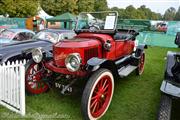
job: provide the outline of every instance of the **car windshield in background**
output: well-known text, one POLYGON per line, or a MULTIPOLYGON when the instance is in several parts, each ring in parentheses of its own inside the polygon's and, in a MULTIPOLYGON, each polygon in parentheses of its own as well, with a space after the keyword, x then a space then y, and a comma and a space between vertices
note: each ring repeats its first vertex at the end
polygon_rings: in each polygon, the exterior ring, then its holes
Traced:
POLYGON ((117 20, 117 16, 118 16, 117 12, 95 12, 93 13, 80 13, 80 15, 78 17, 78 21, 76 26, 76 30, 87 30, 91 32, 96 31, 100 31, 115 30, 116 28, 117 20))
POLYGON ((11 39, 15 36, 15 32, 9 30, 5 30, 1 32, 0 35, 0 39, 11 39))
POLYGON ((47 40, 50 41, 54 43, 58 42, 59 37, 57 33, 49 32, 46 31, 42 31, 38 33, 34 36, 34 40, 35 39, 47 40))

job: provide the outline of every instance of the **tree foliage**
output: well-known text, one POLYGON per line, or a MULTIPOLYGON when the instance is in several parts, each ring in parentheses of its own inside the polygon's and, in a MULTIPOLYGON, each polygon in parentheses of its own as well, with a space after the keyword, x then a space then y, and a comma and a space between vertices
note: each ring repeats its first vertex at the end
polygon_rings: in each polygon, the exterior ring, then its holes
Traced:
POLYGON ((108 9, 108 5, 106 0, 95 0, 94 5, 94 10, 97 11, 107 11, 108 9))
POLYGON ((78 8, 78 12, 89 12, 92 11, 90 12, 94 11, 94 2, 96 1, 92 0, 78 0, 77 4, 78 8))
POLYGON ((0 14, 4 15, 8 14, 10 18, 11 17, 28 17, 36 15, 38 11, 38 4, 37 0, 1 0, 0 3, 0 14))
POLYGON ((148 7, 147 9, 145 5, 140 6, 138 9, 134 8, 131 4, 130 6, 127 6, 126 9, 123 9, 115 7, 111 8, 111 10, 113 10, 118 11, 119 15, 120 18, 123 19, 144 19, 155 20, 162 19, 162 17, 160 13, 158 13, 152 12, 148 7))
POLYGON ((177 12, 176 13, 174 20, 180 21, 180 7, 179 7, 177 12))
POLYGON ((8 14, 10 18, 11 17, 30 17, 36 15, 37 15, 39 7, 40 6, 41 6, 43 10, 49 14, 54 16, 62 14, 66 12, 69 12, 73 14, 77 14, 81 12, 98 11, 107 11, 109 10, 118 11, 120 19, 139 19, 158 20, 180 20, 180 6, 176 13, 175 8, 171 7, 166 10, 164 15, 163 16, 159 13, 152 12, 151 9, 148 8, 144 5, 143 5, 136 9, 136 8, 131 5, 128 6, 124 9, 116 7, 110 8, 108 8, 107 0, 0 0, 0 14, 4 15, 8 14))
POLYGON ((171 7, 166 10, 163 18, 165 19, 163 20, 174 20, 176 13, 176 9, 172 7, 171 7))
POLYGON ((81 12, 98 11, 107 11, 108 9, 107 1, 105 0, 41 0, 41 5, 44 11, 45 10, 48 14, 53 15, 57 15, 61 14, 65 12, 69 12, 75 14, 77 14, 81 12))
POLYGON ((78 12, 77 0, 41 0, 41 6, 43 10, 49 14, 54 16, 62 14, 66 12, 69 12, 73 14, 77 14, 78 12))

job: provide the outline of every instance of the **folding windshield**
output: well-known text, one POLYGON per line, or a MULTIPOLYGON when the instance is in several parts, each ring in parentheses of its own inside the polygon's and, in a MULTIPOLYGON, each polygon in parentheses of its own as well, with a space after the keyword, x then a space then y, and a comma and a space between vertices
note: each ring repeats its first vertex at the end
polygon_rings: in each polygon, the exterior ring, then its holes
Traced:
POLYGON ((1 32, 0 35, 0 39, 12 39, 14 37, 16 33, 12 31, 8 30, 5 30, 1 32))
POLYGON ((76 31, 97 32, 108 32, 113 31, 111 32, 115 31, 117 22, 118 14, 117 12, 94 12, 90 13, 81 13, 79 14, 77 23, 76 27, 76 31))
POLYGON ((37 39, 46 40, 50 41, 54 43, 58 42, 59 38, 59 35, 57 33, 45 31, 42 31, 38 33, 33 37, 33 39, 37 39))

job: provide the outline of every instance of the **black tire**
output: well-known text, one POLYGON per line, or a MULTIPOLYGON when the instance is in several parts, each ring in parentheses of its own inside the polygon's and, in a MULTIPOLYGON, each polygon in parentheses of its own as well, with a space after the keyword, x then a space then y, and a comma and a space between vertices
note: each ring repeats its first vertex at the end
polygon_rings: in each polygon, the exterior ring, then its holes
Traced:
POLYGON ((162 94, 160 103, 160 107, 158 113, 158 120, 170 120, 171 118, 171 114, 172 102, 172 98, 170 96, 163 94, 162 94))
MULTIPOLYGON (((83 92, 81 103, 81 108, 82 114, 85 120, 98 119, 102 117, 104 115, 108 108, 111 102, 113 94, 114 88, 114 79, 112 73, 107 69, 102 68, 97 71, 91 76, 86 84, 85 88, 83 92), (100 95, 98 94, 99 90, 97 88, 102 80, 106 77, 107 76, 111 79, 105 79, 105 83, 104 81, 103 83, 103 86, 107 86, 105 84, 109 85, 108 86, 106 93, 108 93, 108 94, 102 93, 99 98, 104 100, 107 101, 100 104, 102 105, 98 105, 103 107, 99 107, 98 112, 102 110, 103 110, 102 114, 96 117, 94 117, 92 112, 91 111, 92 99, 95 92, 95 90, 97 94, 94 96, 100 95), (109 90, 111 91, 109 95, 109 93, 109 90), (111 86, 113 87, 108 87, 111 86), (108 80, 108 84, 107 82, 108 80), (110 81, 112 82, 109 82, 110 81), (106 104, 107 103, 109 104, 106 104)), ((99 101, 103 102, 101 100, 99 101)))
POLYGON ((179 48, 180 46, 180 32, 177 32, 176 34, 175 43, 179 48))

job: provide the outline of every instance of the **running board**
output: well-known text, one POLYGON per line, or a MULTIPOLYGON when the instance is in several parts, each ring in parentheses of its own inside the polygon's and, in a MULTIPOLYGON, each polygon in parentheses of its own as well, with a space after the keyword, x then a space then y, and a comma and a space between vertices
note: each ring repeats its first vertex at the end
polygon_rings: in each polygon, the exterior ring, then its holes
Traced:
POLYGON ((126 77, 127 76, 137 68, 137 66, 128 65, 124 67, 119 69, 118 72, 121 78, 122 77, 126 77))

